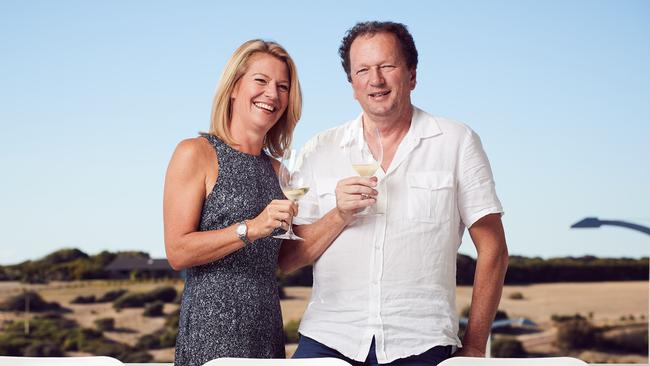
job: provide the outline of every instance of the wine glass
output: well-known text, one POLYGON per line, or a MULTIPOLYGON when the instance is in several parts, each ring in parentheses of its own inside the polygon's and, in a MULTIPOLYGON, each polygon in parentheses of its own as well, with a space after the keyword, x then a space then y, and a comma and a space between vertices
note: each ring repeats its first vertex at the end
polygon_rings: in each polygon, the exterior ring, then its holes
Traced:
MULTIPOLYGON (((354 142, 349 145, 349 157, 353 168, 361 177, 372 177, 380 167, 383 157, 383 148, 381 142, 381 136, 378 128, 372 127, 366 129, 364 134, 364 128, 360 128, 355 143, 354 142)), ((371 216, 382 215, 378 212, 375 205, 371 207, 367 207, 363 210, 354 215, 356 216, 371 216)), ((370 198, 366 194, 363 198, 370 198)))
MULTIPOLYGON (((278 174, 278 178, 280 186, 285 196, 291 201, 296 202, 302 198, 309 190, 303 175, 300 170, 302 165, 302 158, 297 149, 287 149, 283 154, 278 174)), ((292 232, 292 223, 289 223, 289 228, 285 234, 273 236, 275 238, 297 240, 305 240, 292 232)))

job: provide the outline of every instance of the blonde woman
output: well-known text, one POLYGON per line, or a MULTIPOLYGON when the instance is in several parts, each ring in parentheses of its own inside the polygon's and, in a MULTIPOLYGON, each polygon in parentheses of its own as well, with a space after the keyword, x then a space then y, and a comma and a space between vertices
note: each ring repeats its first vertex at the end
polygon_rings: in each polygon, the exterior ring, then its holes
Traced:
POLYGON ((273 238, 274 230, 285 229, 297 211, 297 206, 283 196, 277 179, 278 161, 272 157, 279 157, 290 145, 292 133, 301 113, 301 93, 295 65, 288 53, 277 43, 252 40, 240 46, 228 61, 220 80, 213 103, 212 118, 209 133, 180 142, 171 159, 165 181, 164 205, 165 246, 169 263, 175 270, 186 269, 186 279, 181 308, 175 365, 194 366, 218 357, 285 358, 282 323, 277 285, 275 277, 281 240, 273 238))

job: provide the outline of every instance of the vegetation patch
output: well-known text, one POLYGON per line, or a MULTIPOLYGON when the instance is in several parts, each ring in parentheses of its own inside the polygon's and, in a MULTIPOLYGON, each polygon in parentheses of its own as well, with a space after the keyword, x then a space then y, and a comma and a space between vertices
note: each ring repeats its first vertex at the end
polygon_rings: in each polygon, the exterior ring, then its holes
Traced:
POLYGON ((149 292, 131 293, 125 293, 113 302, 113 307, 118 310, 125 308, 132 308, 143 307, 148 303, 159 301, 165 303, 173 302, 177 296, 177 292, 175 288, 171 286, 166 286, 157 288, 149 292))
POLYGON ((46 302, 37 292, 27 291, 9 298, 4 302, 0 304, 0 311, 12 311, 16 312, 21 311, 25 311, 27 307, 29 307, 29 311, 34 312, 64 311, 67 310, 55 302, 46 302))
POLYGON ((30 356, 34 357, 55 356, 61 356, 70 351, 81 351, 96 355, 102 355, 114 357, 124 362, 149 362, 153 359, 147 352, 104 338, 101 331, 79 327, 75 321, 63 318, 57 314, 48 313, 44 316, 35 318, 30 321, 30 330, 29 335, 25 335, 24 323, 20 322, 8 322, 0 336, 0 354, 11 356, 30 356))

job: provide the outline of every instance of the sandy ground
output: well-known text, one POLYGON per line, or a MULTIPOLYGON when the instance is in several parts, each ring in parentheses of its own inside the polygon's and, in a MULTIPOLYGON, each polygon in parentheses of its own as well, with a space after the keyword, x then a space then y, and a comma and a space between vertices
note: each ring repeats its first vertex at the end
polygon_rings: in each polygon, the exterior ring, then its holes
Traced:
MULTIPOLYGON (((637 321, 643 319, 648 320, 648 282, 632 282, 569 283, 522 286, 505 286, 499 309, 505 310, 511 318, 525 317, 539 324, 542 332, 519 336, 527 349, 535 351, 549 351, 556 331, 551 327, 550 317, 554 314, 565 315, 580 313, 586 316, 592 313, 594 320, 601 324, 622 324, 620 317, 633 315, 637 321), (516 292, 523 294, 524 300, 510 300, 509 295, 516 292)), ((133 345, 140 336, 153 332, 163 326, 165 318, 147 318, 142 316, 143 309, 127 309, 117 312, 108 304, 73 305, 69 302, 76 296, 101 295, 112 289, 123 288, 133 291, 147 291, 163 285, 173 285, 180 291, 182 287, 182 282, 150 282, 134 283, 117 281, 90 281, 86 282, 58 283, 29 286, 36 290, 48 301, 55 301, 74 311, 65 315, 74 319, 84 327, 94 327, 94 321, 99 318, 114 317, 116 322, 116 331, 105 333, 106 337, 122 342, 133 345)), ((290 287, 285 289, 288 299, 281 301, 284 322, 301 319, 310 297, 311 287, 290 287)), ((636 356, 619 356, 613 359, 611 355, 594 352, 576 355, 597 362, 647 362, 647 358, 636 356)), ((0 282, 0 302, 22 291, 24 285, 14 282, 0 282)), ((457 291, 457 307, 459 311, 470 303, 471 287, 459 287, 457 291)), ((150 351, 157 362, 168 362, 173 360, 173 349, 150 351)), ((22 314, 0 312, 0 321, 22 319, 22 314)), ((178 305, 166 304, 165 313, 173 312, 178 305)), ((293 354, 296 345, 287 345, 287 356, 293 354)))
MULTIPOLYGON (((511 318, 525 317, 543 326, 550 324, 550 319, 553 314, 562 315, 571 315, 580 313, 587 317, 591 312, 595 321, 602 322, 618 322, 621 316, 633 315, 637 320, 641 317, 648 318, 648 296, 649 286, 648 282, 636 281, 632 282, 565 283, 553 284, 540 284, 525 286, 505 286, 499 308, 506 311, 511 318), (521 300, 515 300, 509 299, 510 294, 518 292, 525 297, 521 300)), ((285 322, 292 319, 300 319, 306 307, 312 288, 298 287, 284 289, 291 300, 282 301, 282 309, 285 322)), ((460 313, 462 308, 470 304, 472 287, 462 286, 457 288, 457 309, 460 313)))

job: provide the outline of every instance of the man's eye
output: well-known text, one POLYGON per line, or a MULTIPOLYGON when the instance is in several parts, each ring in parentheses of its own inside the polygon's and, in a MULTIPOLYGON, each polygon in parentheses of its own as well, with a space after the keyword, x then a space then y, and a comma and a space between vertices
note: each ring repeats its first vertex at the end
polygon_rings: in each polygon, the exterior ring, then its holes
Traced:
POLYGON ((357 70, 356 74, 359 75, 366 73, 368 70, 367 68, 363 68, 358 70, 357 70))
POLYGON ((396 68, 396 66, 392 65, 382 65, 381 68, 385 70, 390 70, 396 68))

